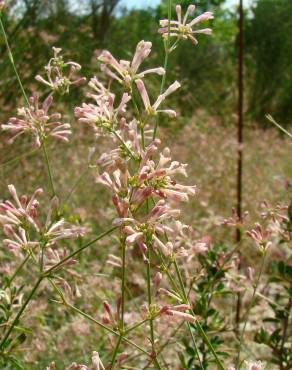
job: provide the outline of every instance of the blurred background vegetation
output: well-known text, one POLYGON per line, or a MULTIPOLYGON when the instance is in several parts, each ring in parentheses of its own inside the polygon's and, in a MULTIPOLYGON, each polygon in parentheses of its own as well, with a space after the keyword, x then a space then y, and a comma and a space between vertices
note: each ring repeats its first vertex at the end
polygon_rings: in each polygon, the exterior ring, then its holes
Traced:
MULTIPOLYGON (((52 45, 63 48, 67 56, 81 63, 85 76, 91 76, 97 72, 98 68, 95 56, 104 48, 110 49, 115 55, 124 59, 131 54, 137 42, 142 39, 151 40, 154 44, 151 65, 162 65, 164 51, 158 30, 158 20, 166 16, 166 0, 154 7, 143 8, 143 1, 135 2, 140 8, 133 8, 128 1, 112 0, 11 0, 4 20, 14 56, 25 86, 34 89, 34 76, 40 71, 50 58, 52 45)), ((291 97, 292 93, 292 2, 288 0, 254 0, 245 10, 246 15, 244 27, 245 37, 245 109, 248 121, 266 125, 265 114, 270 113, 284 125, 291 121, 292 111, 291 97)), ((190 116, 201 106, 209 113, 218 117, 225 123, 235 120, 232 114, 236 109, 237 37, 237 6, 229 6, 231 0, 197 0, 197 14, 208 9, 216 12, 212 27, 215 33, 211 39, 204 36, 200 38, 200 47, 193 48, 189 43, 183 43, 172 56, 168 82, 178 78, 184 85, 178 104, 182 116, 190 116)), ((19 99, 20 95, 3 40, 0 38, 0 117, 1 121, 9 115, 19 99)), ((69 98, 73 105, 80 100, 77 90, 74 96, 69 98)), ((185 9, 191 1, 185 0, 180 2, 185 9)))
MULTIPOLYGON (((158 132, 165 145, 171 145, 174 158, 189 165, 190 184, 198 184, 199 194, 186 208, 184 221, 192 225, 198 239, 208 234, 215 240, 234 241, 234 234, 218 225, 223 217, 229 217, 236 200, 236 164, 237 144, 236 139, 238 24, 237 8, 228 0, 180 0, 184 10, 190 2, 197 4, 196 15, 206 10, 214 11, 215 19, 211 23, 213 37, 201 35, 198 46, 193 46, 190 42, 182 43, 171 56, 166 85, 177 79, 183 84, 180 92, 171 97, 168 105, 179 113, 176 120, 163 121, 164 129, 158 132)), ((124 0, 9 0, 7 10, 2 16, 17 68, 26 90, 32 92, 41 88, 34 78, 36 74, 43 74, 43 69, 52 55, 51 46, 62 47, 66 60, 71 59, 82 65, 82 75, 89 78, 100 73, 97 56, 103 48, 109 49, 117 58, 130 59, 137 43, 142 39, 153 41, 153 50, 146 64, 155 67, 163 65, 164 50, 161 38, 157 31, 159 20, 167 15, 167 0, 148 8, 144 6, 146 2, 136 0, 141 7, 133 8, 124 0)), ((292 115, 292 0, 243 0, 246 4, 244 28, 245 56, 244 82, 245 90, 245 107, 243 209, 251 212, 250 224, 258 220, 257 206, 264 198, 274 205, 279 201, 290 202, 286 187, 292 177, 291 158, 292 144, 276 129, 265 119, 265 114, 270 113, 284 126, 288 126, 292 115)), ((52 111, 64 112, 65 118, 72 123, 74 134, 69 144, 50 143, 49 152, 53 168, 53 174, 65 217, 90 225, 93 235, 104 229, 112 217, 109 194, 94 183, 95 170, 85 172, 87 165, 88 147, 95 145, 99 155, 107 144, 101 139, 97 144, 91 132, 79 126, 73 116, 73 108, 85 100, 86 87, 72 89, 69 97, 60 97, 52 111), (80 174, 84 174, 66 205, 68 190, 75 186, 80 174)), ((27 320, 35 322, 35 334, 27 348, 34 349, 18 356, 25 357, 26 369, 42 369, 52 360, 63 366, 71 361, 87 362, 91 350, 102 350, 106 339, 81 320, 77 321, 60 308, 57 313, 44 292, 41 304, 35 303, 27 320)), ((0 199, 7 197, 7 184, 14 183, 21 194, 30 193, 41 186, 47 189, 47 174, 39 151, 31 154, 31 146, 26 138, 20 138, 11 146, 7 145, 7 136, 0 132, 0 199)), ((112 299, 105 290, 107 280, 97 275, 109 270, 105 263, 107 253, 115 250, 117 244, 106 242, 82 257, 78 269, 84 280, 78 277, 78 285, 83 297, 84 310, 96 315, 103 297, 112 299)), ((0 124, 15 114, 23 99, 10 63, 4 40, 0 36, 0 124)), ((2 248, 0 252, 0 272, 3 276, 11 274, 10 268, 13 258, 2 248)), ((244 265, 253 264, 256 252, 249 242, 243 248, 244 265)), ((160 88, 159 78, 149 79, 147 87, 153 92, 160 88)), ((139 280, 133 267, 133 289, 135 296, 139 295, 139 280)), ((119 280, 116 276, 117 288, 119 292, 119 280)), ((26 271, 28 278, 34 273, 26 271)))

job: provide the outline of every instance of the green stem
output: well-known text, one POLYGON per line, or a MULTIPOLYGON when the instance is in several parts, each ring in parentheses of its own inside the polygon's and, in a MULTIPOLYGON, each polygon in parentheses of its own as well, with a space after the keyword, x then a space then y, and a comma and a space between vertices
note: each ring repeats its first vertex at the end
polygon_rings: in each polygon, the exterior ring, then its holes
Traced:
POLYGON ((122 145, 128 153, 131 158, 135 160, 135 155, 127 145, 122 138, 116 131, 113 130, 111 131, 121 143, 122 145))
POLYGON ((125 305, 126 281, 126 247, 125 238, 121 236, 121 246, 122 252, 121 250, 122 258, 122 273, 121 294, 121 316, 120 320, 121 322, 120 335, 114 350, 111 362, 110 369, 110 370, 114 368, 116 358, 119 348, 124 336, 124 331, 125 325, 124 323, 125 305))
POLYGON ((127 334, 131 332, 144 324, 149 321, 148 317, 147 319, 141 321, 136 324, 135 324, 126 330, 125 329, 125 334, 127 334))
POLYGON ((27 152, 14 157, 13 159, 7 160, 7 161, 0 164, 0 168, 1 168, 16 162, 35 153, 39 151, 38 150, 41 148, 37 148, 27 152))
MULTIPOLYGON (((90 321, 94 323, 100 327, 104 329, 110 333, 118 337, 120 337, 120 335, 119 333, 104 325, 98 321, 88 314, 77 308, 76 307, 69 304, 66 305, 71 309, 84 317, 90 321)), ((142 353, 148 356, 149 357, 150 356, 149 353, 139 346, 130 340, 125 337, 123 337, 122 340, 129 344, 140 351, 142 353)))
POLYGON ((45 140, 43 140, 42 145, 45 161, 49 177, 50 186, 52 194, 52 196, 53 198, 56 194, 55 190, 54 185, 53 179, 52 172, 49 159, 45 140))
POLYGON ((241 351, 243 339, 244 339, 245 331, 248 319, 251 309, 253 306, 256 294, 257 289, 258 287, 265 263, 266 251, 264 251, 258 276, 256 282, 254 286, 253 293, 250 302, 245 315, 244 325, 240 336, 237 356, 236 363, 236 368, 239 369, 241 351))
POLYGON ((67 203, 76 189, 79 185, 82 180, 89 170, 89 164, 81 173, 77 180, 76 180, 74 184, 68 193, 64 201, 64 203, 67 203))
POLYGON ((121 342, 123 338, 123 337, 122 333, 119 337, 119 338, 115 347, 111 361, 110 370, 112 370, 115 364, 115 362, 118 352, 121 342))
POLYGON ((3 25, 1 17, 1 12, 0 15, 0 26, 4 39, 5 43, 8 53, 9 58, 13 68, 15 74, 19 85, 23 96, 28 106, 30 105, 29 102, 27 95, 25 91, 19 75, 17 70, 11 50, 8 40, 7 35, 5 31, 4 25, 3 25))
POLYGON ((150 317, 149 321, 150 327, 150 333, 152 349, 153 362, 156 368, 161 370, 161 367, 157 359, 157 356, 155 346, 155 339, 154 330, 153 319, 151 316, 152 295, 151 290, 151 253, 150 248, 148 245, 148 249, 147 258, 148 259, 147 266, 147 291, 148 305, 150 313, 150 317))
POLYGON ((123 332, 124 330, 124 320, 125 306, 125 302, 126 284, 126 247, 125 240, 124 238, 121 242, 122 252, 122 284, 121 288, 122 290, 121 295, 122 293, 121 312, 121 326, 123 332))
POLYGON ((4 289, 5 289, 9 286, 10 286, 13 281, 15 278, 19 273, 27 262, 29 260, 30 256, 29 254, 28 254, 17 268, 11 277, 8 282, 5 286, 4 289))
MULTIPOLYGON (((168 0, 168 35, 167 39, 165 43, 165 49, 164 68, 165 72, 163 76, 162 77, 160 89, 160 94, 162 94, 165 87, 166 79, 166 75, 168 66, 170 47, 170 29, 171 11, 172 1, 170 0, 168 0)), ((153 134, 153 140, 155 140, 159 123, 159 115, 158 115, 155 121, 155 124, 153 134)))
MULTIPOLYGON (((205 332, 200 323, 195 316, 195 315, 192 309, 190 309, 190 312, 194 317, 195 324, 199 333, 213 355, 216 363, 218 367, 220 370, 224 370, 224 369, 223 365, 218 357, 216 352, 213 347, 205 332)), ((184 299, 186 304, 189 304, 189 302, 186 294, 182 277, 179 267, 176 260, 174 258, 174 263, 176 272, 179 280, 179 282, 184 299)), ((198 358, 200 362, 200 359, 199 354, 197 353, 198 358)))
POLYGON ((40 276, 37 281, 26 300, 25 301, 18 312, 11 325, 3 338, 0 343, 0 349, 3 349, 3 344, 4 346, 7 339, 8 339, 15 326, 18 322, 23 312, 36 292, 40 284, 43 279, 43 276, 40 276))
MULTIPOLYGON (((148 246, 148 252, 147 256, 148 260, 147 265, 147 289, 148 307, 150 314, 151 312, 152 299, 151 294, 151 272, 150 257, 151 259, 150 253, 150 249, 148 246)), ((150 318, 150 330, 151 340, 153 355, 155 355, 155 345, 154 340, 155 342, 154 333, 153 320, 154 319, 150 318)))
POLYGON ((92 245, 104 237, 108 235, 117 229, 117 227, 112 227, 112 228, 104 232, 99 235, 93 240, 89 242, 72 253, 59 262, 55 265, 50 268, 46 271, 44 272, 44 276, 47 276, 54 271, 64 264, 66 262, 83 251, 84 250, 92 245))
POLYGON ((278 128, 284 133, 291 138, 292 138, 292 133, 289 132, 279 124, 275 121, 271 115, 266 115, 266 118, 278 128))

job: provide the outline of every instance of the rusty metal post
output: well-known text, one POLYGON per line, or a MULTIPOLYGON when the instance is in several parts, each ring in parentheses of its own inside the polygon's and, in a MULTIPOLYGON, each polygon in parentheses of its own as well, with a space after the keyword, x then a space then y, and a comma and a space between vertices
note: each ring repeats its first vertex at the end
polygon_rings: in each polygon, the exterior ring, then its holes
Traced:
MULTIPOLYGON (((238 103, 237 108, 238 112, 237 131, 237 173, 237 202, 236 207, 237 211, 237 215, 240 220, 242 219, 242 180, 243 158, 243 132, 244 120, 243 113, 244 95, 243 72, 244 49, 243 26, 244 17, 243 6, 243 0, 239 0, 239 23, 238 46, 238 103)), ((237 300, 236 315, 236 329, 238 329, 239 324, 240 320, 241 302, 241 297, 239 292, 238 294, 237 300)), ((241 233, 238 228, 236 231, 236 241, 238 244, 241 240, 241 233)), ((241 266, 240 253, 239 254, 239 271, 241 266)))

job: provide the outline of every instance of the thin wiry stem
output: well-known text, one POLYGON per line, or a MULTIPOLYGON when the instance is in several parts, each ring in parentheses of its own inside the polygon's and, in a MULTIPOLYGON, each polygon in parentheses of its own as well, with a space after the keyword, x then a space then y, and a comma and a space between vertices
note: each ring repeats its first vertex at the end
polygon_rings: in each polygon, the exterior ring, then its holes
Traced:
MULTIPOLYGON (((151 260, 150 249, 148 245, 148 249, 147 258, 148 258, 147 265, 147 290, 148 308, 151 316, 152 295, 151 292, 151 260)), ((149 322, 150 326, 150 333, 151 341, 153 356, 156 356, 155 346, 154 329, 153 324, 153 320, 151 317, 149 322)))
POLYGON ((123 332, 124 330, 124 322, 125 306, 125 302, 126 284, 126 247, 125 240, 124 238, 121 242, 122 254, 122 287, 121 285, 122 290, 122 294, 121 311, 121 326, 123 332))
POLYGON ((0 164, 0 168, 7 166, 20 160, 31 155, 35 154, 41 148, 34 148, 34 149, 25 153, 21 154, 17 156, 14 156, 14 158, 0 164))
MULTIPOLYGON (((205 332, 200 323, 196 317, 192 309, 190 309, 190 312, 194 317, 195 324, 199 333, 206 344, 213 355, 218 368, 221 370, 224 370, 224 367, 220 360, 209 339, 205 332)), ((181 273, 178 265, 175 259, 174 260, 174 264, 183 296, 186 304, 189 304, 189 302, 186 294, 184 285, 181 273)), ((200 362, 202 368, 203 368, 200 360, 199 353, 197 353, 198 358, 200 362)), ((191 327, 190 329, 189 327, 190 331, 191 333, 191 327)))
POLYGON ((55 265, 48 269, 49 270, 44 271, 44 276, 48 276, 49 275, 60 267, 69 260, 75 256, 81 253, 81 252, 89 247, 104 237, 110 234, 117 229, 117 227, 113 227, 108 230, 100 234, 94 239, 70 254, 62 260, 55 265))
POLYGON ((275 121, 271 115, 266 115, 266 118, 278 128, 289 137, 292 138, 292 133, 291 133, 284 128, 278 123, 275 121))
MULTIPOLYGON (((164 70, 165 72, 162 77, 160 89, 160 94, 162 94, 165 87, 167 70, 168 66, 170 49, 170 26, 171 14, 172 0, 168 0, 168 34, 167 38, 165 42, 165 51, 164 66, 164 70)), ((156 119, 153 134, 153 141, 156 137, 157 131, 159 123, 159 114, 156 119)))
POLYGON ((5 30, 1 17, 1 11, 0 14, 0 25, 1 31, 3 35, 5 44, 8 52, 8 56, 12 66, 17 79, 19 85, 23 96, 25 100, 27 105, 29 106, 29 101, 27 95, 25 91, 19 75, 17 70, 11 50, 5 30))
MULTIPOLYGON (((117 332, 106 326, 98 321, 88 314, 79 309, 74 306, 70 304, 67 304, 68 308, 69 308, 77 313, 81 315, 90 321, 94 323, 100 327, 104 329, 110 333, 118 337, 121 335, 117 332)), ((135 343, 125 337, 123 337, 122 340, 139 350, 142 353, 148 356, 149 358, 150 354, 149 353, 135 343)))
POLYGON ((73 194, 81 182, 87 174, 89 170, 89 163, 84 170, 81 173, 68 193, 64 201, 64 203, 67 203, 70 199, 73 194))
POLYGON ((247 309, 244 319, 244 323, 242 331, 240 336, 238 350, 236 362, 236 368, 240 369, 240 357, 243 339, 244 339, 245 331, 250 312, 253 306, 256 294, 256 293, 264 267, 266 254, 267 254, 265 250, 263 253, 263 257, 261 263, 259 273, 257 277, 256 283, 255 283, 252 296, 247 309))
MULTIPOLYGON (((1 17, 1 12, 0 15, 0 26, 4 39, 10 61, 17 79, 19 85, 23 96, 27 105, 30 106, 29 100, 22 83, 19 74, 17 70, 8 40, 3 23, 1 17)), ((54 197, 56 195, 54 187, 52 173, 49 160, 48 155, 46 148, 46 144, 44 140, 43 139, 42 146, 43 150, 46 164, 49 176, 51 190, 54 197)))
POLYGON ((124 320, 125 308, 125 304, 126 282, 126 249, 125 238, 121 236, 121 240, 120 244, 121 248, 122 266, 122 272, 121 293, 121 308, 120 329, 120 335, 116 344, 111 361, 110 369, 113 369, 120 345, 124 336, 124 331, 125 325, 124 320))
POLYGON ((115 362, 118 352, 119 348, 123 338, 123 336, 121 333, 119 337, 113 353, 111 361, 110 370, 112 370, 115 364, 115 362))
POLYGON ((28 261, 30 257, 29 253, 23 260, 19 266, 18 266, 13 274, 4 287, 5 290, 8 286, 10 286, 13 281, 20 272, 25 265, 28 261))
POLYGON ((50 185, 52 196, 53 198, 56 194, 56 192, 55 190, 53 178, 52 171, 48 154, 46 146, 46 144, 45 139, 42 144, 43 151, 46 165, 48 173, 50 185))
POLYGON ((8 330, 2 339, 0 343, 0 349, 2 349, 14 328, 15 326, 18 322, 22 314, 29 303, 33 297, 37 290, 40 284, 44 277, 42 276, 40 276, 35 284, 26 300, 25 300, 17 314, 8 330))

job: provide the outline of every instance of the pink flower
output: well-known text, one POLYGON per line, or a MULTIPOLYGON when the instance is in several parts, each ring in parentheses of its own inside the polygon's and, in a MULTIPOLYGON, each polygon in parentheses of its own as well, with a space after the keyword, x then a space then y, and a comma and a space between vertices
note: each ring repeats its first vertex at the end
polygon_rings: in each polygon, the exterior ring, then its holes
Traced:
POLYGON ((21 227, 19 227, 15 232, 14 228, 9 225, 5 225, 4 229, 4 233, 11 239, 5 239, 3 240, 3 244, 7 246, 12 252, 16 252, 22 249, 24 249, 28 250, 33 249, 38 246, 39 246, 39 242, 31 241, 29 241, 29 239, 25 230, 21 227))
POLYGON ((145 152, 142 157, 142 159, 137 180, 137 188, 152 188, 152 193, 164 199, 168 199, 175 202, 188 201, 190 196, 196 195, 196 186, 191 186, 179 184, 174 180, 174 176, 179 175, 187 176, 186 169, 187 165, 176 161, 172 161, 170 155, 170 150, 166 147, 161 154, 157 164, 149 158, 157 151, 156 145, 152 144, 145 152))
POLYGON ((262 252, 263 252, 267 249, 272 245, 271 238, 272 233, 270 229, 265 229, 258 223, 256 223, 254 229, 250 230, 252 231, 247 231, 246 234, 253 239, 255 243, 262 252))
POLYGON ((176 37, 179 39, 190 39, 194 44, 198 44, 198 42, 194 35, 199 34, 203 34, 210 35, 213 31, 209 28, 194 30, 193 29, 198 23, 209 20, 214 18, 212 12, 206 12, 195 18, 187 24, 188 15, 195 10, 195 5, 189 5, 187 9, 186 13, 183 19, 182 18, 181 9, 181 5, 176 5, 177 21, 172 20, 168 22, 168 19, 164 19, 160 21, 160 26, 163 27, 159 29, 159 32, 163 34, 163 37, 167 38, 168 36, 172 37, 176 37))
POLYGON ((155 73, 159 75, 163 75, 166 71, 161 67, 146 70, 142 72, 138 73, 138 70, 143 61, 147 58, 151 51, 152 43, 141 40, 137 45, 135 53, 131 62, 123 60, 118 61, 114 58, 110 52, 105 50, 98 58, 103 64, 101 64, 101 70, 105 73, 111 78, 116 80, 120 83, 125 85, 126 87, 130 87, 132 81, 136 79, 143 78, 146 74, 155 73))
POLYGON ((62 239, 75 238, 82 236, 87 232, 87 228, 70 224, 63 219, 61 219, 58 221, 53 223, 49 223, 46 225, 46 229, 44 233, 44 237, 46 241, 46 245, 48 246, 54 244, 58 241, 62 239))
POLYGON ((246 369, 247 370, 262 370, 263 368, 263 363, 260 361, 245 361, 246 369))
POLYGON ((25 195, 19 197, 15 188, 13 184, 7 186, 14 201, 14 203, 8 200, 0 203, 0 223, 14 227, 23 226, 27 222, 31 225, 37 230, 39 230, 39 227, 36 221, 37 211, 39 204, 37 197, 43 193, 43 190, 40 188, 35 191, 30 199, 25 195))
POLYGON ((122 96, 120 103, 117 107, 114 107, 115 96, 114 94, 104 95, 99 95, 91 94, 90 96, 95 99, 95 104, 89 104, 83 103, 81 107, 75 107, 75 115, 80 123, 84 123, 87 124, 93 128, 97 136, 104 134, 112 133, 118 124, 119 119, 125 112, 126 105, 131 98, 126 92, 122 96))
POLYGON ((105 368, 101 360, 98 352, 94 351, 92 355, 92 363, 94 367, 93 370, 105 370, 105 368))
POLYGON ((13 135, 9 142, 13 143, 16 138, 24 133, 30 135, 33 139, 35 146, 40 147, 42 142, 49 137, 55 138, 64 141, 69 142, 68 137, 71 133, 71 127, 69 123, 63 123, 59 121, 62 117, 60 113, 49 114, 48 112, 53 100, 53 96, 49 95, 40 106, 39 95, 35 95, 29 99, 30 106, 18 109, 18 117, 12 117, 7 124, 1 124, 2 130, 12 133, 13 135))
POLYGON ((164 109, 160 110, 158 109, 161 104, 166 98, 169 95, 175 91, 181 86, 179 82, 175 81, 172 85, 169 86, 165 92, 158 96, 157 100, 156 101, 153 105, 151 105, 149 97, 143 81, 140 79, 135 80, 137 87, 142 99, 145 109, 145 110, 148 115, 155 115, 158 113, 164 113, 172 117, 176 117, 176 112, 173 110, 168 109, 164 109))
POLYGON ((260 205, 262 209, 261 216, 264 219, 270 219, 274 222, 279 221, 288 221, 287 213, 288 207, 288 206, 278 204, 274 207, 270 206, 267 201, 262 201, 260 205))
POLYGON ((60 54, 63 49, 54 47, 53 48, 54 57, 50 59, 49 63, 45 67, 47 81, 42 76, 38 75, 34 78, 38 81, 44 84, 49 87, 53 91, 57 91, 62 94, 69 93, 69 89, 71 85, 80 85, 86 81, 86 77, 75 77, 76 72, 80 70, 81 66, 77 63, 71 61, 67 62, 64 62, 63 58, 60 54))
POLYGON ((114 313, 114 311, 107 301, 104 301, 103 304, 105 312, 105 314, 102 318, 102 322, 105 324, 110 324, 113 328, 117 327, 120 319, 121 303, 121 298, 118 298, 116 301, 116 308, 114 313))
POLYGON ((159 312, 159 315, 164 315, 176 317, 190 322, 194 322, 195 321, 195 317, 191 314, 184 312, 190 310, 190 306, 186 304, 179 304, 181 305, 169 306, 171 305, 163 306, 159 312))

